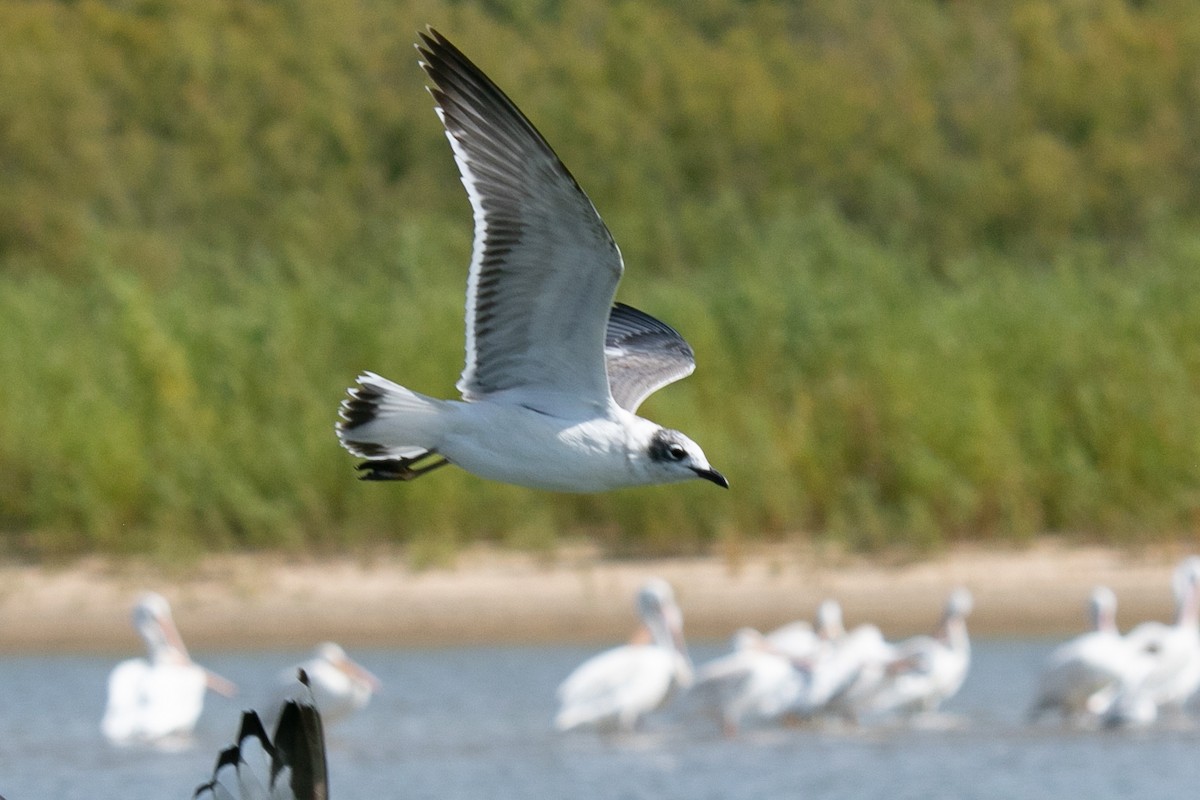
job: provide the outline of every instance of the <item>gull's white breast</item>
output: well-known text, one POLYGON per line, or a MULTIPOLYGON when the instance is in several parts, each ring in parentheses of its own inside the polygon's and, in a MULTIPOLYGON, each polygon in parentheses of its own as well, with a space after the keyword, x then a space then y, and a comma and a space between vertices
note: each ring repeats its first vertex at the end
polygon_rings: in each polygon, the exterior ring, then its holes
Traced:
POLYGON ((631 428, 640 424, 653 425, 611 404, 591 416, 560 416, 542 412, 515 402, 493 402, 484 403, 447 403, 451 414, 446 432, 438 448, 439 453, 455 464, 479 476, 540 489, 577 492, 600 491, 638 484, 629 448, 631 428))

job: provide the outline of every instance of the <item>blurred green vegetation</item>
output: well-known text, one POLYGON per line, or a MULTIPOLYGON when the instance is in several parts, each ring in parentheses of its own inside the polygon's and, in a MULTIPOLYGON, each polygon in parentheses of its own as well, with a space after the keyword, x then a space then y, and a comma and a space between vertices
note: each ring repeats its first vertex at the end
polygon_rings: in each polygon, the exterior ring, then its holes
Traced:
POLYGON ((332 549, 401 541, 429 560, 477 539, 534 549, 586 534, 616 553, 697 551, 713 544, 800 536, 874 549, 894 543, 929 549, 959 539, 1019 540, 1054 531, 1129 543, 1198 536, 1200 496, 1200 13, 1190 1, 1042 0, 983 3, 744 0, 535 1, 307 0, 0 0, 0 552, 44 556, 141 551, 173 558, 220 548, 332 549), (451 397, 462 358, 462 299, 470 242, 470 212, 414 57, 415 30, 434 23, 495 78, 541 128, 606 216, 630 267, 620 297, 678 326, 698 352, 697 374, 649 400, 645 414, 690 433, 734 483, 728 494, 702 484, 576 497, 525 491, 446 471, 408 485, 363 485, 331 433, 337 402, 358 371, 369 367, 423 392, 451 397))

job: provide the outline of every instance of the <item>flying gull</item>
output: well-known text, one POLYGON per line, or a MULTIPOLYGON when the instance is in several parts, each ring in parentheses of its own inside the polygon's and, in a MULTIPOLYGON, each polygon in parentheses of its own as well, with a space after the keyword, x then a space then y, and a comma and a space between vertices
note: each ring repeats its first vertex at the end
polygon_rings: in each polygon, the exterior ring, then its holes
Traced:
POLYGON ((727 488, 727 478, 711 467, 700 447, 686 436, 636 415, 637 408, 650 393, 693 372, 693 350, 673 328, 613 298, 624 267, 618 247, 589 199, 531 122, 484 73, 443 36, 430 27, 417 48, 473 210, 474 238, 466 297, 466 364, 457 385, 462 401, 439 400, 414 392, 371 372, 363 372, 341 405, 336 431, 342 446, 366 461, 358 466, 366 480, 410 480, 450 463, 480 477, 540 489, 583 493, 701 478, 727 488))

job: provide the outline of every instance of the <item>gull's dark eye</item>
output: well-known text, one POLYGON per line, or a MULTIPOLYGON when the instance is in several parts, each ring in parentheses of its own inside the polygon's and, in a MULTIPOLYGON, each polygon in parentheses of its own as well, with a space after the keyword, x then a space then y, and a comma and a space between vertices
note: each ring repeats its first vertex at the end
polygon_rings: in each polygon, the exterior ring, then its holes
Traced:
POLYGON ((670 462, 675 463, 685 461, 689 455, 689 451, 685 441, 671 431, 660 430, 652 438, 647 451, 650 458, 654 461, 660 463, 670 462))

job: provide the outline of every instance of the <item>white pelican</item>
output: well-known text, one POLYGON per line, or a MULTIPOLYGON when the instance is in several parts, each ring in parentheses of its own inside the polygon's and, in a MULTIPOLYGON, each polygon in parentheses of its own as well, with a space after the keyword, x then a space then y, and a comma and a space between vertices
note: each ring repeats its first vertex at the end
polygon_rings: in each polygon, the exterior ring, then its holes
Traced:
MULTIPOLYGON (((302 669, 308 677, 312 696, 326 724, 331 724, 350 715, 366 706, 372 695, 380 686, 379 680, 370 672, 347 656, 343 648, 333 642, 323 642, 315 648, 312 658, 302 663, 279 672, 272 708, 277 711, 288 698, 292 697, 298 671, 302 669)), ((269 719, 274 720, 273 713, 269 719)))
POLYGON ((328 800, 328 773, 324 736, 320 713, 309 699, 287 701, 282 708, 273 737, 269 737, 256 711, 244 711, 236 743, 219 754, 210 781, 198 787, 193 796, 194 800, 328 800))
MULTIPOLYGON (((822 640, 817 630, 807 621, 795 621, 784 625, 767 633, 763 638, 770 648, 795 659, 807 658, 813 654, 822 640)), ((817 617, 820 618, 820 610, 817 617)))
POLYGON ((1126 684, 1109 716, 1109 723, 1123 724, 1131 721, 1145 723, 1154 719, 1149 713, 1150 706, 1162 711, 1179 712, 1200 686, 1200 625, 1198 619, 1200 600, 1200 558, 1191 557, 1180 563, 1173 574, 1172 587, 1176 605, 1174 624, 1149 621, 1135 626, 1126 636, 1127 643, 1149 663, 1145 674, 1139 681, 1126 684), (1130 719, 1130 708, 1137 710, 1141 714, 1130 719))
POLYGON ((637 597, 637 609, 651 638, 651 643, 632 643, 600 653, 577 667, 558 687, 559 710, 554 721, 556 729, 564 731, 585 727, 631 731, 646 714, 660 707, 675 689, 685 689, 692 683, 692 666, 683 641, 681 612, 668 583, 655 578, 643 586, 637 597))
POLYGON ((1119 693, 1140 682, 1148 670, 1148 663, 1119 632, 1116 623, 1116 596, 1108 587, 1099 586, 1092 590, 1088 605, 1092 626, 1091 630, 1056 647, 1047 658, 1040 678, 1038 691, 1030 715, 1033 720, 1048 712, 1057 711, 1066 719, 1077 724, 1094 724, 1108 713, 1119 693))
POLYGON ((948 598, 940 625, 935 635, 914 637, 894 645, 894 655, 885 670, 885 676, 876 690, 863 701, 863 709, 875 713, 914 713, 935 711, 961 688, 970 667, 970 646, 966 620, 973 608, 973 597, 966 588, 957 588, 948 598))
POLYGON ((735 633, 733 651, 710 661, 697 669, 695 681, 687 695, 703 707, 719 715, 725 735, 734 736, 744 720, 759 721, 774 720, 787 712, 797 700, 804 681, 790 657, 776 648, 770 639, 752 628, 744 628, 735 633))
POLYGON ((148 659, 128 659, 115 667, 109 676, 107 706, 101 725, 102 733, 113 743, 160 742, 171 737, 189 735, 201 714, 206 687, 226 696, 236 694, 236 688, 232 683, 192 662, 174 623, 168 602, 160 594, 149 592, 141 595, 133 611, 133 625, 147 645, 148 659))
POLYGON ((877 627, 869 624, 859 625, 849 632, 845 631, 840 604, 828 598, 818 606, 817 625, 818 647, 807 657, 794 659, 804 679, 804 685, 792 709, 798 716, 809 717, 823 713, 854 715, 853 706, 859 696, 870 692, 882 677, 883 666, 891 657, 892 651, 877 627))

